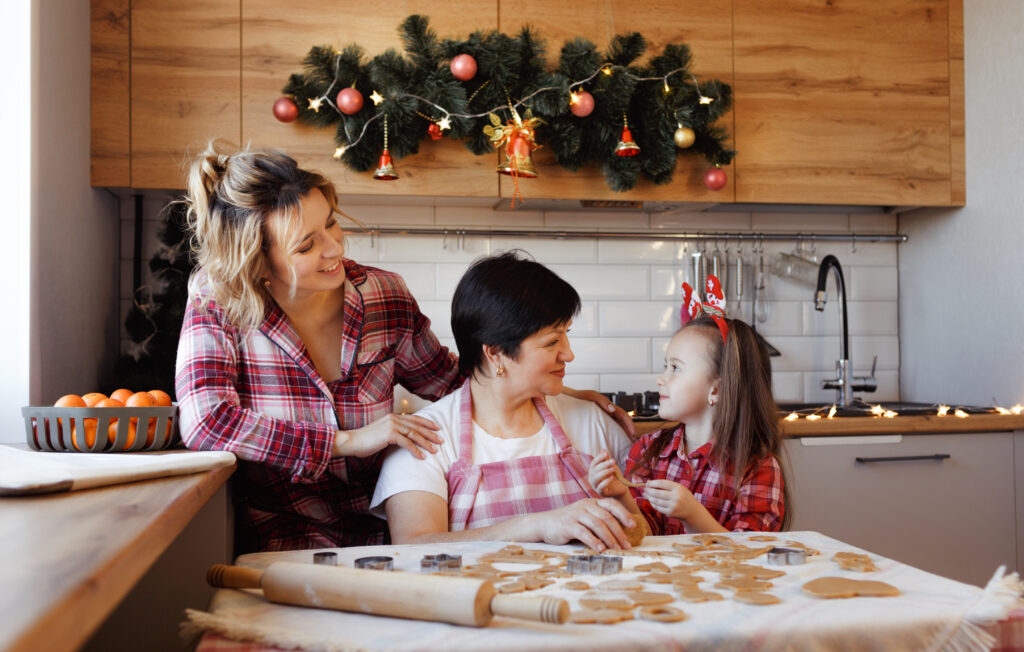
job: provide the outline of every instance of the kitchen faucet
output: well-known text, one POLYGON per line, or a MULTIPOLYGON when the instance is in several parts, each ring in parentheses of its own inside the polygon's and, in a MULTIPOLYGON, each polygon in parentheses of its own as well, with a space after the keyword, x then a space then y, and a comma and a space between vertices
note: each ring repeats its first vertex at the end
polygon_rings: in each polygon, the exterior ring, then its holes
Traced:
POLYGON ((844 276, 838 259, 831 254, 824 257, 819 267, 817 285, 815 295, 815 309, 823 312, 826 301, 825 289, 829 270, 834 271, 840 299, 841 321, 841 346, 840 357, 836 365, 837 378, 824 380, 822 384, 823 389, 836 389, 836 401, 837 405, 850 406, 853 401, 853 391, 874 392, 877 388, 877 382, 875 378, 875 369, 877 362, 877 354, 874 358, 870 377, 852 377, 852 363, 849 352, 849 342, 847 305, 844 276))

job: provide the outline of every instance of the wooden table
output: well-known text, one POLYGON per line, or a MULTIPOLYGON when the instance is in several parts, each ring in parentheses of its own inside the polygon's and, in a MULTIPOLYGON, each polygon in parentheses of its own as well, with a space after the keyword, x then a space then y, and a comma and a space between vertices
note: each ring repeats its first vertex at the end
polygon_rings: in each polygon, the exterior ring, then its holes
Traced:
POLYGON ((78 650, 234 470, 233 465, 206 472, 73 492, 0 499, 0 647, 5 652, 78 650))

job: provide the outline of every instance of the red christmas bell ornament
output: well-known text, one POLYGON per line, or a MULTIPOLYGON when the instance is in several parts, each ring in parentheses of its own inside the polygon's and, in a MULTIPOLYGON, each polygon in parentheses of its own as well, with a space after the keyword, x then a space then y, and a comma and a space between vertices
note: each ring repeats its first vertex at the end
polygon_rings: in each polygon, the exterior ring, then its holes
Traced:
POLYGON ((620 140, 615 150, 615 155, 622 157, 629 157, 637 155, 640 151, 640 149, 636 142, 634 141, 628 126, 624 126, 620 140))
POLYGON ((391 156, 388 149, 384 149, 379 160, 378 167, 372 177, 377 180, 394 180, 399 178, 394 168, 391 156))
POLYGON ((537 178, 537 173, 532 160, 532 150, 537 146, 533 141, 533 130, 526 127, 514 128, 505 145, 499 149, 500 155, 499 165, 497 169, 499 173, 527 178, 537 178))
POLYGON ((337 94, 336 101, 338 109, 343 113, 347 115, 353 115, 357 113, 362 109, 364 101, 363 97, 359 91, 352 87, 343 89, 337 94))
POLYGON ((432 140, 439 140, 443 138, 443 134, 440 127, 437 123, 431 123, 428 127, 427 131, 429 135, 432 140))
POLYGON ((594 109, 595 102, 592 94, 584 90, 570 93, 570 110, 572 114, 578 117, 585 117, 591 114, 594 109))
POLYGON ((298 108, 294 101, 289 97, 280 97, 273 103, 273 113, 276 119, 286 123, 294 121, 298 116, 298 108))
POLYGON ((716 166, 708 170, 705 174, 703 180, 704 184, 709 190, 714 191, 720 190, 726 186, 728 180, 726 172, 719 167, 716 166))
POLYGON ((453 58, 450 64, 450 69, 454 77, 461 81, 468 81, 474 78, 477 71, 477 63, 471 55, 467 54, 460 54, 453 58))

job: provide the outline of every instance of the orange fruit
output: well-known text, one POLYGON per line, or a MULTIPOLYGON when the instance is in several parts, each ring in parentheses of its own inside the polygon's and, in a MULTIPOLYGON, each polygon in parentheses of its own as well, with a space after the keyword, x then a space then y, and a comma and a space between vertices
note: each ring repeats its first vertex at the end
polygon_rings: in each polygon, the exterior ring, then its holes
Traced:
POLYGON ((98 392, 94 392, 83 395, 82 398, 86 405, 86 407, 95 407, 99 402, 108 398, 106 395, 98 392))
MULTIPOLYGON (((100 408, 117 408, 124 407, 124 403, 117 399, 113 398, 109 398, 101 401, 94 406, 100 408)), ((118 419, 115 417, 110 419, 107 432, 108 443, 112 444, 116 438, 118 419)), ((129 434, 129 443, 132 438, 129 434)))
MULTIPOLYGON (((76 408, 87 407, 86 403, 81 396, 73 394, 68 394, 60 398, 54 403, 54 407, 76 408)), ((57 429, 56 437, 63 442, 62 438, 63 434, 62 423, 58 418, 56 423, 57 429)), ((71 444, 74 445, 73 434, 71 444)))
POLYGON ((171 397, 165 392, 161 390, 148 390, 148 393, 154 398, 156 406, 168 407, 172 405, 171 397))
MULTIPOLYGON (((153 396, 146 392, 137 392, 130 397, 126 402, 126 407, 152 407, 156 404, 153 396)), ((146 446, 151 445, 155 437, 155 418, 147 419, 147 435, 146 446)), ((131 418, 130 423, 130 428, 134 431, 137 427, 138 418, 131 418)))
POLYGON ((128 398, 134 394, 132 390, 121 388, 114 391, 110 394, 110 399, 115 399, 125 404, 128 398))

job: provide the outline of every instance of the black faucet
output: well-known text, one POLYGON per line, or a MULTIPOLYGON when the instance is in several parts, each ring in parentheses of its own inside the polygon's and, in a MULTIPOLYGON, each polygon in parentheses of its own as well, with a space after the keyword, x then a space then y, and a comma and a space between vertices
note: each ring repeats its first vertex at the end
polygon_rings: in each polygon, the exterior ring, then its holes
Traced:
POLYGON ((836 389, 836 404, 847 406, 853 403, 853 391, 874 392, 877 388, 877 382, 875 378, 875 369, 877 362, 877 354, 874 358, 870 377, 852 377, 852 364, 849 352, 849 338, 845 282, 841 266, 837 258, 831 254, 824 257, 819 268, 815 299, 815 309, 823 312, 826 301, 826 284, 830 268, 835 273, 838 291, 840 295, 841 323, 841 351, 840 358, 837 362, 837 378, 824 380, 821 386, 825 389, 836 389))

